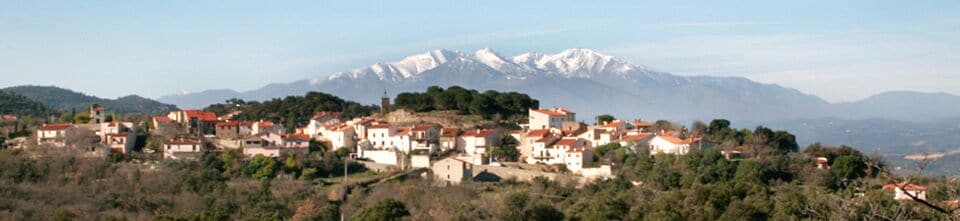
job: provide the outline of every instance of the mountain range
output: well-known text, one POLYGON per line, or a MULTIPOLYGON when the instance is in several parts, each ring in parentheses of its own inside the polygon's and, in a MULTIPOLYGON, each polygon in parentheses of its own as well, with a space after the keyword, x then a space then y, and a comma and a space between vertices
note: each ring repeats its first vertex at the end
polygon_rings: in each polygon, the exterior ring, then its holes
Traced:
POLYGON ((441 49, 406 57, 394 62, 378 63, 349 71, 333 73, 325 77, 297 81, 289 83, 274 83, 255 90, 240 92, 224 89, 165 96, 157 100, 186 108, 199 108, 231 98, 262 100, 292 95, 301 95, 309 91, 321 91, 364 103, 376 103, 384 90, 392 94, 409 91, 419 91, 431 85, 446 86, 456 85, 482 90, 516 91, 526 93, 540 100, 542 106, 563 106, 575 109, 589 120, 590 116, 607 113, 623 118, 636 118, 667 119, 684 121, 723 118, 734 120, 767 121, 826 118, 830 117, 848 120, 856 120, 877 118, 902 121, 920 122, 960 116, 960 97, 942 93, 927 93, 903 91, 882 93, 856 102, 830 103, 816 96, 774 84, 764 84, 740 77, 680 76, 629 63, 623 60, 588 49, 568 49, 556 54, 526 53, 511 57, 505 57, 487 48, 469 53, 441 49))
POLYGON ((41 103, 45 106, 64 112, 70 112, 74 111, 81 112, 86 111, 91 105, 96 104, 103 105, 108 112, 114 112, 119 114, 138 113, 145 113, 152 114, 165 113, 174 110, 179 110, 176 106, 163 103, 136 95, 130 95, 113 99, 109 99, 92 96, 71 90, 53 86, 38 86, 26 85, 6 88, 0 90, 16 94, 37 102, 41 103))

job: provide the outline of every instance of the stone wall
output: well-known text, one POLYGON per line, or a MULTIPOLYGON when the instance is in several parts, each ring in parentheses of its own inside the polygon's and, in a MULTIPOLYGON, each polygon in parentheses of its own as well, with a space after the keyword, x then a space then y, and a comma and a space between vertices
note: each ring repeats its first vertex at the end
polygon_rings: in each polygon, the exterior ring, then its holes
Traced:
POLYGON ((443 125, 441 127, 449 127, 472 128, 485 125, 490 125, 493 123, 476 116, 464 115, 457 114, 456 111, 436 111, 424 113, 417 113, 411 112, 401 109, 389 113, 385 116, 385 120, 396 125, 410 125, 423 123, 443 125))
POLYGON ((475 176, 483 172, 489 173, 497 176, 503 179, 511 179, 523 182, 529 182, 538 177, 544 177, 554 181, 560 182, 562 184, 574 184, 577 186, 581 186, 589 181, 583 177, 569 174, 565 174, 546 172, 507 167, 484 165, 480 166, 474 166, 473 172, 475 176))

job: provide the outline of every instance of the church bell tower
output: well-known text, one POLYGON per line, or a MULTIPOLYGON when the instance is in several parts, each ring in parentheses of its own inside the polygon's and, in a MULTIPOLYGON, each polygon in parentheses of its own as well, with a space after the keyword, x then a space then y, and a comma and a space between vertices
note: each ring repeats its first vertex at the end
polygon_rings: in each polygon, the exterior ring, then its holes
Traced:
POLYGON ((381 113, 389 113, 391 110, 390 98, 387 95, 387 93, 385 89, 382 97, 381 98, 381 105, 380 109, 381 113))

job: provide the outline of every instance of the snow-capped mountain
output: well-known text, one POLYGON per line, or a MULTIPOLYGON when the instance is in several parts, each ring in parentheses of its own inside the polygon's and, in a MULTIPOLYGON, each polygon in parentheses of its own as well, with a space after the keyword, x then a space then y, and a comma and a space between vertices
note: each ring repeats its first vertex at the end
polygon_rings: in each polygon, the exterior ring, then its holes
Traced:
POLYGON ((479 90, 520 91, 539 99, 544 106, 565 106, 576 109, 584 116, 607 113, 624 118, 649 118, 682 120, 724 118, 732 119, 769 120, 840 116, 834 106, 817 97, 792 89, 770 84, 764 84, 737 77, 679 76, 654 70, 645 66, 632 64, 623 60, 588 49, 568 49, 555 54, 525 53, 507 58, 487 47, 470 53, 439 49, 408 56, 396 61, 379 63, 345 72, 338 72, 328 76, 282 84, 271 84, 256 90, 241 92, 219 90, 161 97, 160 101, 176 104, 183 108, 197 108, 235 97, 250 100, 263 100, 292 95, 301 95, 309 91, 321 91, 364 103, 377 103, 384 90, 392 94, 408 91, 421 91, 430 86, 436 85, 444 87, 456 85, 479 90))

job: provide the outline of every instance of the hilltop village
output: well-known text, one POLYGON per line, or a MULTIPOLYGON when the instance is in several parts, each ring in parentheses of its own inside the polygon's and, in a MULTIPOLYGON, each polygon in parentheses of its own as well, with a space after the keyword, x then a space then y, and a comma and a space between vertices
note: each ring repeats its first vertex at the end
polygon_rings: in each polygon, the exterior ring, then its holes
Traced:
MULTIPOLYGON (((237 120, 230 116, 238 113, 219 116, 215 113, 199 110, 181 110, 151 117, 149 122, 106 121, 104 107, 97 105, 89 109, 90 122, 83 124, 42 124, 35 132, 36 144, 57 147, 74 146, 83 139, 70 139, 85 132, 96 137, 106 149, 90 148, 91 154, 127 154, 140 151, 161 151, 164 160, 196 160, 205 151, 240 150, 245 158, 252 158, 259 155, 276 158, 310 153, 310 143, 317 143, 334 151, 344 151, 359 162, 382 171, 430 168, 435 178, 451 184, 474 178, 482 173, 502 179, 530 180, 539 176, 554 178, 564 177, 583 182, 595 179, 607 179, 615 176, 610 166, 597 163, 596 148, 613 143, 623 146, 648 148, 651 154, 685 154, 691 150, 703 148, 700 137, 682 137, 674 130, 652 131, 652 122, 612 120, 589 125, 577 120, 575 111, 563 108, 528 109, 527 122, 514 130, 502 128, 464 128, 421 119, 405 120, 420 122, 413 124, 398 124, 373 116, 343 119, 340 112, 324 111, 316 112, 306 125, 289 130, 281 124, 265 120, 237 120), (144 143, 135 131, 142 124, 151 135, 165 138, 159 150, 143 149, 144 143), (497 156, 504 145, 512 146, 517 151, 510 156, 497 156)), ((381 112, 385 114, 392 110, 389 98, 383 98, 381 112)))
POLYGON ((891 216, 941 218, 960 207, 954 179, 896 175, 885 170, 883 161, 846 146, 835 147, 813 144, 801 150, 792 134, 759 126, 754 129, 735 129, 724 119, 693 123, 690 127, 663 120, 619 119, 606 115, 585 117, 566 107, 539 107, 539 103, 524 94, 432 87, 425 93, 400 93, 394 100, 384 95, 377 106, 364 106, 319 92, 255 103, 234 99, 199 110, 177 110, 151 115, 115 115, 104 105, 93 105, 81 112, 48 119, 3 115, 3 131, 14 139, 5 140, 0 159, 0 185, 12 188, 13 203, 0 203, 0 215, 8 208, 22 218, 36 218, 44 209, 30 202, 48 200, 42 192, 52 188, 62 199, 56 205, 104 205, 110 208, 126 208, 126 213, 89 208, 60 209, 58 214, 87 218, 124 217, 128 218, 167 217, 173 219, 257 219, 336 220, 344 216, 362 220, 411 215, 416 219, 558 220, 564 217, 583 220, 656 219, 675 213, 674 220, 692 219, 774 217, 837 219, 891 216), (845 207, 872 208, 884 206, 877 214, 843 213, 845 207), (108 200, 97 198, 76 188, 93 188, 110 196, 108 200), (701 209, 663 207, 680 201, 695 203, 701 209), (713 197, 733 202, 717 202, 713 197))

